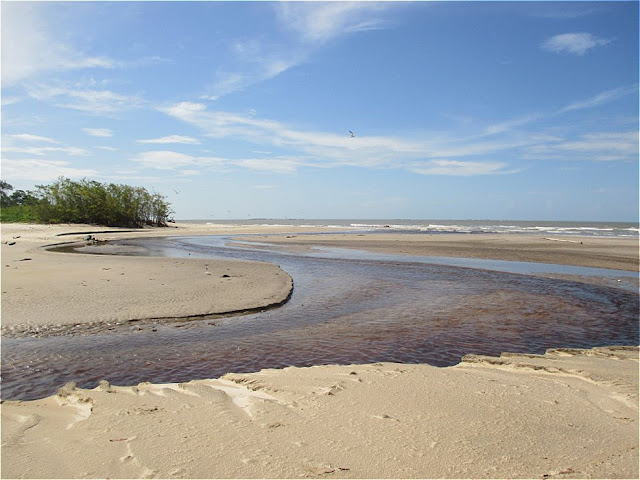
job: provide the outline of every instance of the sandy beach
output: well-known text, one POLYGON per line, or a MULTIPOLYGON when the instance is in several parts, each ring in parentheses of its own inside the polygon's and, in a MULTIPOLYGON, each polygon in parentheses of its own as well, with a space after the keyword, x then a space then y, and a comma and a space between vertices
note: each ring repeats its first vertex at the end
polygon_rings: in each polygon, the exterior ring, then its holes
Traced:
POLYGON ((141 384, 135 387, 117 387, 105 383, 92 390, 77 389, 69 384, 52 397, 28 402, 4 402, 2 406, 2 478, 542 478, 638 478, 638 349, 605 349, 552 351, 543 356, 509 355, 498 358, 468 356, 457 366, 447 368, 389 363, 266 370, 249 374, 231 374, 218 379, 166 385, 141 384))
MULTIPOLYGON (((92 390, 66 385, 54 396, 32 401, 3 401, 2 406, 2 478, 506 478, 638 478, 638 347, 549 350, 545 355, 505 354, 499 357, 467 355, 460 364, 447 368, 389 363, 273 369, 177 384, 108 385, 105 381, 92 390)), ((419 255, 462 256, 601 267, 635 271, 638 267, 638 240, 619 239, 477 235, 312 235, 319 230, 308 228, 179 224, 171 228, 130 232, 85 225, 2 225, 2 331, 4 337, 53 335, 115 325, 268 308, 286 301, 295 281, 276 265, 225 260, 76 255, 44 251, 43 246, 63 242, 83 242, 89 233, 100 240, 150 236, 260 233, 255 239, 298 250, 320 245, 419 255)))

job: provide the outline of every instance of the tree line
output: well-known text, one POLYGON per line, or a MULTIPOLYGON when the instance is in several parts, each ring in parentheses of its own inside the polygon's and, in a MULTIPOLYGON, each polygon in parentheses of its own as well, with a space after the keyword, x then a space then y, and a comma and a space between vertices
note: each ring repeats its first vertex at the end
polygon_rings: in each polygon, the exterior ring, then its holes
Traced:
POLYGON ((161 194, 148 192, 145 188, 113 183, 105 184, 95 181, 83 180, 75 181, 62 177, 48 185, 38 185, 31 191, 15 190, 8 182, 0 181, 0 221, 5 222, 61 223, 82 223, 133 228, 141 228, 145 226, 165 226, 171 213, 171 206, 161 194))

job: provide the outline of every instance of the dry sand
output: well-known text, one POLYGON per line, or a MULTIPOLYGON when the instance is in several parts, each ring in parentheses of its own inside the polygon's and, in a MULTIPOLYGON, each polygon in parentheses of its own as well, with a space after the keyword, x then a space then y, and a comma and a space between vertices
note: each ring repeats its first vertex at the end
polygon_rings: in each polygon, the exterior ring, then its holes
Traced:
POLYGON ((136 232, 118 233, 114 230, 80 225, 57 225, 53 226, 8 224, 2 226, 2 330, 5 336, 42 335, 63 333, 76 326, 110 326, 138 320, 191 317, 265 308, 285 302, 292 290, 292 278, 275 265, 227 260, 175 259, 152 257, 129 257, 109 255, 84 255, 49 252, 41 247, 55 243, 83 241, 90 232, 110 230, 110 233, 93 233, 100 240, 158 235, 179 235, 216 232, 210 228, 190 226, 170 229, 153 229, 136 232))
MULTIPOLYGON (((469 356, 454 367, 438 368, 427 365, 380 364, 282 369, 167 385, 142 384, 135 387, 114 387, 105 383, 91 391, 65 386, 56 396, 34 401, 5 401, 2 405, 2 478, 234 478, 277 477, 383 478, 416 477, 638 478, 638 347, 584 350, 553 350, 544 355, 504 355, 499 358, 469 356)), ((291 287, 291 278, 274 265, 224 261, 75 255, 44 252, 41 245, 81 239, 96 227, 2 225, 2 329, 47 329, 66 322, 121 321, 142 316, 168 317, 261 306, 286 299, 291 287), (78 235, 56 237, 71 231, 78 235)), ((584 244, 533 238, 457 238, 453 244, 443 237, 427 242, 400 236, 390 241, 374 235, 344 239, 329 244, 385 251, 453 256, 461 255, 552 262, 559 257, 572 264, 637 269, 637 243, 585 238, 584 244)), ((94 234, 101 239, 145 236, 256 232, 256 227, 201 226, 183 225, 179 228, 125 233, 94 234)), ((279 238, 283 242, 298 242, 297 249, 333 239, 305 237, 279 238)), ((291 227, 268 231, 263 233, 290 233, 291 227)))
POLYGON ((29 402, 8 401, 2 405, 2 478, 286 478, 507 478, 638 478, 638 348, 619 348, 584 350, 551 350, 545 356, 509 355, 498 358, 469 356, 456 366, 447 368, 389 363, 266 370, 249 374, 229 374, 219 379, 160 385, 141 384, 136 387, 115 387, 105 383, 92 390, 63 387, 56 396, 29 402))

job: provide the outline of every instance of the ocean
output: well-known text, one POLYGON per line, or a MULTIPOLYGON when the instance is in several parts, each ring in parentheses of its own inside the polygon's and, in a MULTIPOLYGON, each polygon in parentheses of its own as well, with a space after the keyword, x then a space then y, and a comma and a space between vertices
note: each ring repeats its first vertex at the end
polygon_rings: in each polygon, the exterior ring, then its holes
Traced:
POLYGON ((586 222, 540 221, 484 220, 426 220, 404 219, 275 219, 254 218, 250 219, 224 220, 178 220, 183 223, 199 223, 227 225, 232 224, 251 225, 286 226, 298 227, 305 226, 339 228, 346 231, 361 232, 418 233, 437 234, 455 233, 464 234, 510 234, 588 236, 637 238, 639 234, 639 224, 631 222, 586 222))

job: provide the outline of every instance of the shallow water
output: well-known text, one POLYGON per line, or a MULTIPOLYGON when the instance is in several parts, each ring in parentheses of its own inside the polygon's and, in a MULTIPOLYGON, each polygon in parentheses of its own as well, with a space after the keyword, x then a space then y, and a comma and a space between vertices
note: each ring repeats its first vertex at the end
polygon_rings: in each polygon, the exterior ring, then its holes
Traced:
MULTIPOLYGON (((425 259, 325 250, 311 255, 229 248, 221 236, 119 242, 145 247, 150 255, 218 257, 276 262, 294 278, 295 287, 290 301, 280 308, 246 316, 124 327, 94 335, 2 340, 2 399, 31 399, 49 395, 69 380, 83 387, 94 387, 101 378, 118 385, 134 385, 141 382, 177 382, 200 378, 214 378, 229 372, 249 372, 261 369, 338 363, 343 364, 383 361, 431 364, 441 366, 456 364, 465 353, 497 355, 505 351, 543 353, 546 348, 561 347, 587 348, 603 345, 638 345, 638 291, 514 273, 422 263, 425 259)), ((563 273, 574 272, 568 266, 563 273)))

